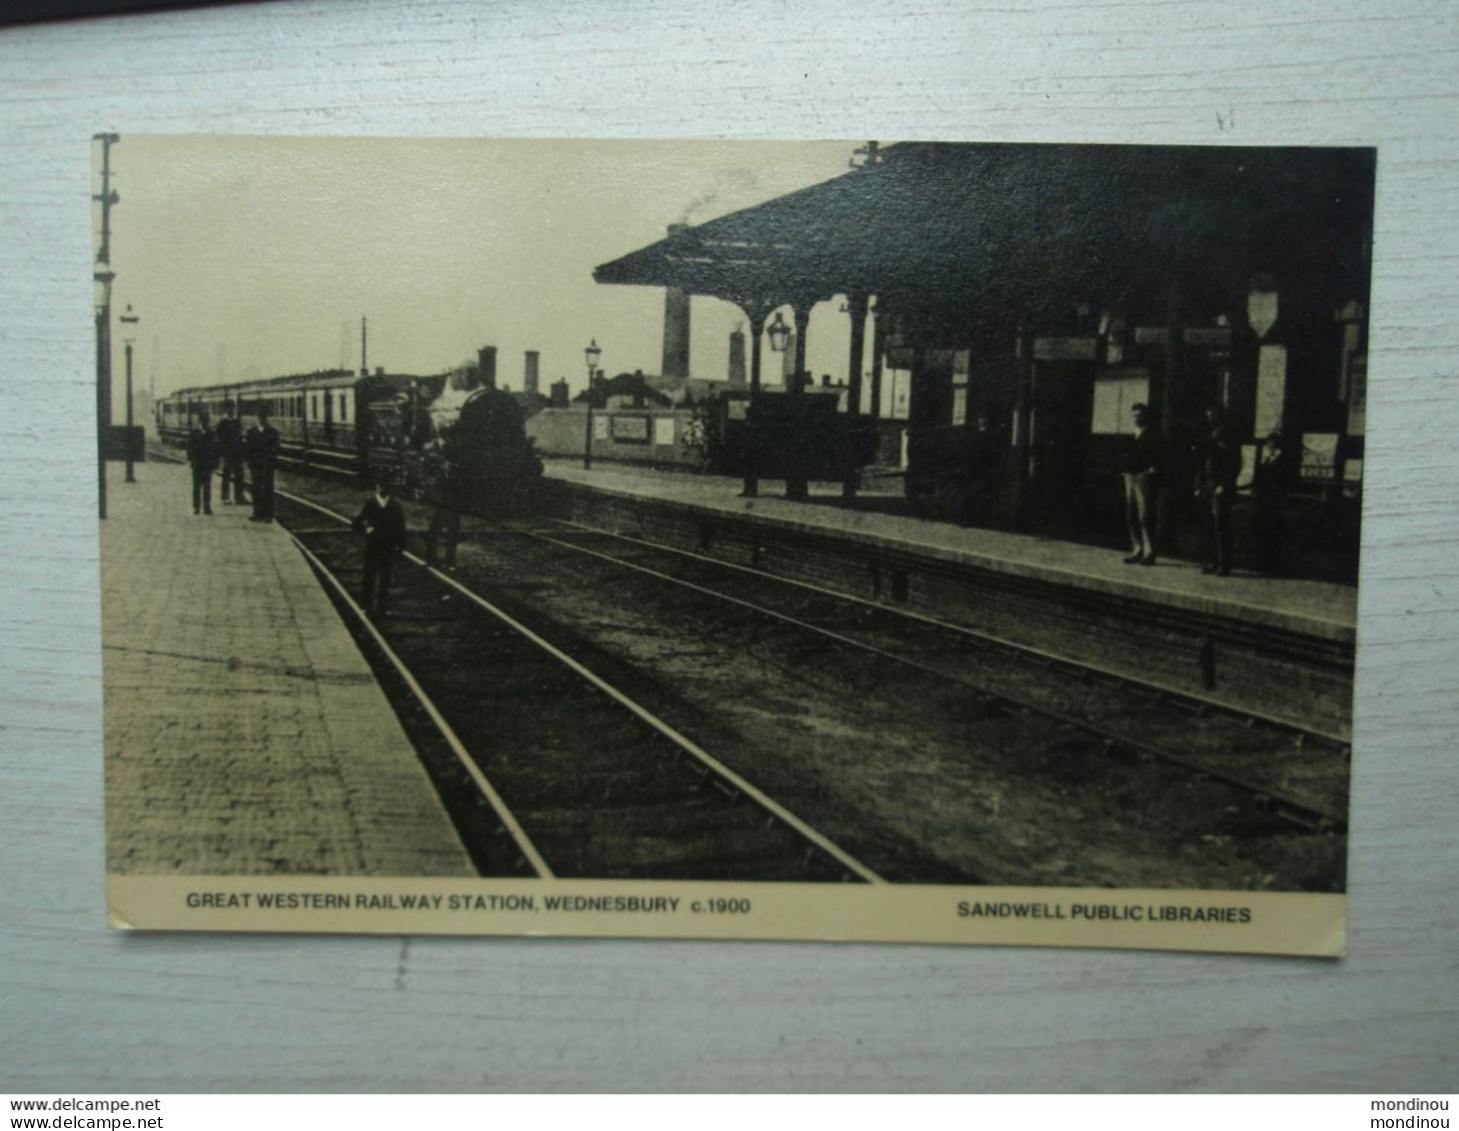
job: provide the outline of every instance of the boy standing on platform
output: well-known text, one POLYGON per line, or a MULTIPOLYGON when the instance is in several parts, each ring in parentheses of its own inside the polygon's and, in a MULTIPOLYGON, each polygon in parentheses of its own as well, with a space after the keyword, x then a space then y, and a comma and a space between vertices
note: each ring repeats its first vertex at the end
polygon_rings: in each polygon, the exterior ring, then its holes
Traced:
POLYGON ((406 522, 403 508, 398 500, 394 498, 388 481, 381 480, 377 485, 375 494, 366 501, 353 523, 354 529, 365 536, 362 605, 367 612, 381 618, 387 614, 389 591, 394 562, 405 546, 406 522))
POLYGON ((216 434, 211 427, 209 414, 204 411, 199 414, 198 421, 191 430, 186 445, 187 458, 192 472, 192 497, 193 515, 211 515, 211 478, 218 465, 218 443, 216 434))
POLYGON ((1126 518, 1132 545, 1131 554, 1123 559, 1125 564, 1155 565, 1156 561, 1152 531, 1156 473, 1159 460, 1159 442, 1149 425, 1149 409, 1144 403, 1136 403, 1131 410, 1136 430, 1127 440, 1121 463, 1121 470, 1124 483, 1126 518))

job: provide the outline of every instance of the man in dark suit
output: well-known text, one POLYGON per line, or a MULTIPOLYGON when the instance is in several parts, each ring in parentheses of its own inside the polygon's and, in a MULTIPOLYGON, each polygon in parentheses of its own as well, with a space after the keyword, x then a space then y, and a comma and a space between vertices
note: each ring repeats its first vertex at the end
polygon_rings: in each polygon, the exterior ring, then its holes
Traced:
POLYGON ((425 542, 427 565, 455 570, 458 544, 460 540, 461 516, 464 496, 462 463, 454 444, 449 439, 436 441, 427 447, 423 457, 426 499, 433 507, 425 542))
POLYGON ((406 518, 400 502, 393 497, 390 484, 382 479, 377 485, 375 494, 366 501, 353 523, 354 529, 365 537, 362 603, 367 612, 381 618, 387 614, 390 583, 395 561, 404 548, 406 537, 406 518))
POLYGON ((268 411, 260 408, 255 426, 250 429, 245 439, 245 449, 253 490, 253 513, 250 522, 272 522, 274 518, 274 477, 279 455, 280 435, 270 424, 268 411))
POLYGON ((1206 503, 1209 511, 1213 544, 1213 560, 1203 569, 1203 573, 1224 577, 1230 574, 1232 566, 1232 542, 1231 509, 1242 464, 1241 446, 1224 421, 1220 409, 1213 406, 1205 410, 1206 433, 1198 448, 1196 495, 1206 503))
POLYGON ((1253 531, 1259 567, 1265 574, 1276 575, 1281 567, 1286 504, 1290 488, 1294 485, 1299 470, 1281 431, 1277 429, 1269 433, 1254 469, 1254 478, 1252 486, 1253 531))
POLYGON ((223 504, 236 503, 241 505, 247 503, 243 473, 245 448, 242 423, 236 418, 234 403, 230 400, 225 403, 225 417, 216 428, 223 469, 221 496, 223 504))
POLYGON ((200 413, 196 423, 191 430, 186 445, 187 458, 192 472, 192 497, 193 515, 211 515, 211 478, 218 465, 219 453, 217 437, 210 424, 209 414, 205 411, 200 413))

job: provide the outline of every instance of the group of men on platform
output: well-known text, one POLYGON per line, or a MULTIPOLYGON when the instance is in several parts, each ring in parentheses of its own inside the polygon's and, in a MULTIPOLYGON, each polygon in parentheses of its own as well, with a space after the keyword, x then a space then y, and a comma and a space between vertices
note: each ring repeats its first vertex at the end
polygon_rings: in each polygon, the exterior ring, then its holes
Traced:
MULTIPOLYGON (((254 425, 245 433, 230 401, 225 407, 225 417, 214 429, 208 412, 201 412, 189 435, 185 449, 192 474, 193 515, 212 515, 212 477, 222 467, 221 502, 247 505, 251 490, 253 511, 250 522, 274 522, 274 482, 280 447, 280 433, 271 425, 268 411, 260 408, 254 425)), ((364 567, 361 597, 366 611, 380 617, 387 613, 393 566, 406 544, 406 517, 387 477, 378 480, 374 494, 366 501, 351 525, 364 537, 364 567)), ((436 564, 438 544, 444 544, 446 567, 454 568, 456 543, 459 536, 459 515, 438 497, 448 479, 455 482, 444 461, 438 457, 432 498, 435 513, 427 540, 428 564, 436 564)))
MULTIPOLYGON (((1202 571, 1207 575, 1229 577, 1233 563, 1232 507, 1242 469, 1242 446, 1216 406, 1206 408, 1203 433, 1196 445, 1193 492, 1207 514, 1211 559, 1202 571)), ((1163 461, 1161 442, 1151 426, 1148 405, 1136 404, 1131 409, 1136 431, 1127 440, 1120 468, 1124 483, 1126 519, 1133 550, 1123 561, 1127 564, 1155 565, 1157 557, 1152 534, 1157 480, 1163 461)), ((1252 495, 1255 511, 1253 527, 1260 568, 1268 574, 1276 571, 1279 556, 1283 503, 1292 468, 1279 431, 1268 436, 1254 471, 1252 495)))
POLYGON ((280 436, 270 423, 268 411, 260 408, 254 425, 245 433, 231 402, 225 406, 225 417, 214 429, 207 411, 201 412, 191 430, 186 445, 187 458, 192 472, 192 506, 194 515, 212 515, 212 477, 221 465, 223 470, 221 500, 225 504, 247 505, 251 487, 253 511, 250 522, 272 522, 274 518, 274 479, 279 456, 280 436), (245 463, 248 469, 248 484, 244 476, 245 463))

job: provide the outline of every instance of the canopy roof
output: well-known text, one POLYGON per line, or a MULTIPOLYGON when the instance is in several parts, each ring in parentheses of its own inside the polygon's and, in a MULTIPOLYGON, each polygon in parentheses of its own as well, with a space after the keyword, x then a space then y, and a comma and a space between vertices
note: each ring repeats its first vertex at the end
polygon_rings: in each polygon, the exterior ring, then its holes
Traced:
POLYGON ((1013 319, 1070 301, 1120 304, 1139 294, 1164 294, 1172 284, 1243 294, 1255 273, 1276 274, 1281 285, 1320 286, 1350 298, 1366 294, 1375 153, 1372 149, 1246 148, 994 144, 906 143, 888 147, 877 164, 690 228, 596 268, 599 283, 666 286, 766 310, 783 302, 808 303, 840 293, 873 293, 896 309, 1013 319))

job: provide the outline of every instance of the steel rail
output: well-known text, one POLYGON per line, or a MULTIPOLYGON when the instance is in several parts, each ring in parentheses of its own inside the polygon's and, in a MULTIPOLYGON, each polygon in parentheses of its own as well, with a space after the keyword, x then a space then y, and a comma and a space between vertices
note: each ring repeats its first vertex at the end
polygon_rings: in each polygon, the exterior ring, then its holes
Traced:
POLYGON ((549 516, 550 521, 593 535, 601 536, 687 558, 759 578, 770 578, 777 582, 905 618, 1014 654, 1028 662, 1056 666, 1077 673, 1085 673, 1126 685, 1137 692, 1187 704, 1194 711, 1211 711, 1247 724, 1255 722, 1294 736, 1299 744, 1307 739, 1315 739, 1342 751, 1350 750, 1351 741, 1342 736, 1257 711, 1242 709, 1192 691, 1132 676, 1097 664, 1079 661, 1028 645, 1020 644, 989 633, 809 582, 768 573, 764 570, 621 534, 569 520, 549 516))
MULTIPOLYGON (((423 568, 442 583, 454 589, 543 650, 654 729, 726 782, 862 880, 875 884, 886 883, 885 879, 673 727, 525 625, 449 575, 435 568, 413 553, 406 552, 402 556, 423 568)), ((278 495, 332 517, 348 525, 350 520, 327 507, 286 491, 275 491, 278 495)))
MULTIPOLYGON (((517 529, 519 534, 575 552, 598 558, 819 635, 838 644, 864 652, 972 690, 991 702, 1000 702, 1043 717, 1059 725, 1095 736, 1109 749, 1117 747, 1223 783, 1266 802, 1316 828, 1346 829, 1345 820, 1320 808, 1248 780, 1114 732, 1084 720, 1004 694, 992 692, 964 678, 835 631, 645 566, 541 533, 517 529)), ((592 534, 618 538, 632 545, 673 554, 744 572, 764 580, 786 581, 772 575, 670 547, 663 547, 584 527, 592 534)), ((786 583, 841 599, 841 594, 793 580, 786 583)), ((853 597, 847 599, 885 611, 900 612, 853 597)), ((935 627, 943 627, 942 622, 930 621, 935 627)))
POLYGON ((428 695, 370 618, 335 575, 298 537, 289 532, 290 538, 317 572, 327 580, 384 654, 441 734, 514 841, 524 857, 541 879, 555 879, 555 875, 509 808, 428 695))

